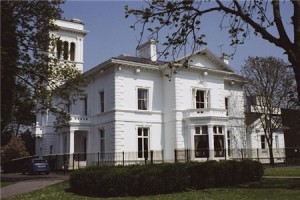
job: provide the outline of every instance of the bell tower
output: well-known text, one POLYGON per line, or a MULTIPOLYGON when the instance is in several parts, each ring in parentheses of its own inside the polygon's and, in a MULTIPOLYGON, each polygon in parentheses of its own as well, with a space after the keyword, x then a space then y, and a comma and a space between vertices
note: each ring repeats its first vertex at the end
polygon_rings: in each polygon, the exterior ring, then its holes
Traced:
POLYGON ((58 26, 57 30, 50 33, 52 37, 57 38, 58 38, 54 48, 54 55, 58 60, 66 62, 74 63, 76 67, 79 71, 83 72, 83 54, 84 38, 88 31, 84 30, 84 24, 82 20, 75 18, 74 18, 70 20, 56 20, 55 19, 54 24, 58 26))

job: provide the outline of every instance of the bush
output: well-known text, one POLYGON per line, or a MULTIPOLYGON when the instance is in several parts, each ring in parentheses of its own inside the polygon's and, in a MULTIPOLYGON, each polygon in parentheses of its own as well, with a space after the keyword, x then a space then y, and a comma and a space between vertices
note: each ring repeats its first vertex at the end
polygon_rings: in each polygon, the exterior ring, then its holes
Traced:
POLYGON ((210 161, 202 163, 193 162, 189 163, 185 163, 148 165, 141 165, 109 167, 91 167, 74 171, 70 174, 70 183, 71 191, 78 194, 106 197, 132 195, 130 196, 152 195, 185 191, 189 189, 201 189, 213 187, 229 187, 241 183, 259 180, 263 174, 263 168, 261 163, 247 160, 242 162, 232 161, 210 161))

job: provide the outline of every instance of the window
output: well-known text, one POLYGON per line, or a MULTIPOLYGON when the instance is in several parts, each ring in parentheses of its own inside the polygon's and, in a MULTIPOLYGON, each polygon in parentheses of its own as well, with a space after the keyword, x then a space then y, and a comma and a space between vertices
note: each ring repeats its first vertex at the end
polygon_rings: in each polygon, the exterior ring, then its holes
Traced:
POLYGON ((82 101, 82 115, 87 115, 87 109, 88 111, 87 105, 88 107, 87 100, 87 96, 86 96, 81 99, 82 101))
POLYGON ((100 103, 99 101, 100 112, 104 112, 104 91, 100 91, 99 93, 99 97, 100 103))
POLYGON ((213 126, 214 140, 214 147, 215 157, 224 157, 224 140, 223 127, 221 126, 213 126))
POLYGON ((228 116, 229 102, 229 98, 227 97, 225 97, 225 106, 226 112, 226 116, 228 116))
POLYGON ((149 144, 149 128, 144 128, 140 127, 139 129, 138 127, 138 158, 146 158, 144 159, 148 158, 149 144))
POLYGON ((75 60, 75 44, 73 41, 70 46, 70 60, 73 61, 75 60))
POLYGON ((194 143, 195 147, 195 157, 198 158, 205 158, 209 157, 209 151, 208 134, 208 126, 197 126, 199 127, 195 127, 194 143))
POLYGON ((148 89, 146 89, 138 88, 138 110, 148 110, 148 89))
POLYGON ((63 56, 64 60, 68 60, 69 48, 69 44, 66 40, 63 44, 63 56))
POLYGON ((261 135, 261 149, 266 149, 266 140, 265 135, 261 135))
POLYGON ((277 134, 275 137, 275 148, 278 149, 279 147, 279 139, 277 134))
POLYGON ((196 109, 207 108, 209 107, 208 102, 209 95, 209 91, 205 90, 196 90, 195 93, 195 105, 196 109))
POLYGON ((228 147, 227 152, 228 150, 228 156, 231 156, 231 132, 229 129, 227 132, 227 143, 228 147))
POLYGON ((66 103, 68 104, 65 104, 65 110, 67 113, 71 113, 71 110, 72 108, 70 103, 66 103))
POLYGON ((105 158, 105 133, 103 129, 101 129, 100 131, 99 129, 100 143, 100 158, 103 159, 105 158))
POLYGON ((50 145, 50 154, 54 153, 53 152, 53 145, 50 145))
POLYGON ((63 41, 59 40, 57 42, 57 59, 60 60, 61 59, 62 49, 62 42, 63 41))

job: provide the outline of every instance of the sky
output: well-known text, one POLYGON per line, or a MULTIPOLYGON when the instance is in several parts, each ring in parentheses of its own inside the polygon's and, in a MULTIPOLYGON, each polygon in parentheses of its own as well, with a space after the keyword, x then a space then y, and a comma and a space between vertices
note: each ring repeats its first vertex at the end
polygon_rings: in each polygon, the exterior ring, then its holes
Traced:
MULTIPOLYGON (((111 58, 123 54, 134 56, 136 56, 136 49, 140 35, 140 29, 133 30, 129 27, 134 24, 136 20, 133 16, 125 19, 125 11, 124 6, 127 5, 131 8, 140 8, 144 5, 142 1, 81 1, 76 0, 68 1, 61 7, 63 10, 62 18, 68 20, 75 18, 82 19, 86 27, 84 28, 90 32, 86 35, 84 42, 84 72, 111 58)), ((239 45, 233 59, 231 59, 229 64, 239 75, 241 67, 245 64, 245 60, 250 56, 272 56, 280 58, 287 62, 287 56, 285 55, 283 50, 268 42, 256 36, 252 35, 246 41, 244 45, 239 45)), ((217 14, 209 14, 202 19, 203 32, 206 36, 205 40, 208 44, 206 47, 219 57, 224 53, 230 54, 235 50, 230 45, 230 40, 227 33, 227 30, 222 30, 219 28, 221 16, 217 14)), ((283 13, 291 13, 290 7, 284 7, 283 13)), ((162 50, 162 46, 158 46, 158 50, 162 50)), ((285 20, 288 25, 288 18, 285 20)))

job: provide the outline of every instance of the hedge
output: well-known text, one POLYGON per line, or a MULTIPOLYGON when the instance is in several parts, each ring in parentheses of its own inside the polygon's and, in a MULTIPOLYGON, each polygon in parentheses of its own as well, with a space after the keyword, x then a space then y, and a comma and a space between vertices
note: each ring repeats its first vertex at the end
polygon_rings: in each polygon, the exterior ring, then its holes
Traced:
POLYGON ((185 191, 191 189, 201 189, 215 187, 230 187, 242 183, 256 181, 260 180, 263 174, 263 168, 262 164, 256 161, 245 160, 241 162, 235 161, 210 161, 202 163, 196 162, 170 164, 170 163, 150 165, 140 165, 107 167, 90 167, 73 171, 70 175, 70 188, 72 192, 83 195, 103 197, 126 196, 152 195, 185 191))

